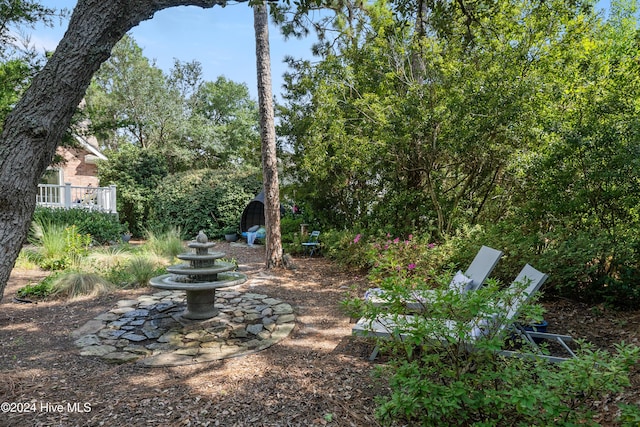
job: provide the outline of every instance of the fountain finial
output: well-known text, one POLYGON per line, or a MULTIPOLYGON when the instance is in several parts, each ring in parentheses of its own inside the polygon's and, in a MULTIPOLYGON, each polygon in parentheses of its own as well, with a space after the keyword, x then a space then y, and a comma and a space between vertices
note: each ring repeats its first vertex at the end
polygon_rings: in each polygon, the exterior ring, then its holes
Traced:
POLYGON ((200 230, 196 238, 196 241, 199 243, 206 243, 208 242, 208 238, 204 232, 203 230, 200 230))

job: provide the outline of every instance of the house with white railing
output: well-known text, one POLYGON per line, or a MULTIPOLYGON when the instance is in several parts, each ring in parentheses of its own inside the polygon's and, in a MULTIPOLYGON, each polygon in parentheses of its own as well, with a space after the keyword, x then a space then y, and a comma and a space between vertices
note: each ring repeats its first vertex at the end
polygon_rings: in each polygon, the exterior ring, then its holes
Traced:
POLYGON ((42 206, 60 208, 78 208, 113 213, 117 213, 116 202, 116 186, 98 187, 97 162, 107 158, 99 151, 97 140, 93 138, 85 138, 76 134, 74 136, 78 143, 78 147, 58 147, 57 152, 64 160, 61 164, 49 167, 38 186, 37 205, 42 206))
POLYGON ((116 202, 117 193, 115 184, 108 187, 78 186, 74 186, 69 183, 63 185, 45 184, 38 184, 37 205, 40 206, 56 208, 77 208, 100 212, 117 213, 116 202))

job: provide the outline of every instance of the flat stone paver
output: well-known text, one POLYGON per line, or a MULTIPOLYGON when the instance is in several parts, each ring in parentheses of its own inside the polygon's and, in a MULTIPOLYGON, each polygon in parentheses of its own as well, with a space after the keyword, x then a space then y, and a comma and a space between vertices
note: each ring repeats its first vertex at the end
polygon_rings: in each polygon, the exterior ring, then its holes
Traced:
POLYGON ((293 308, 281 300, 257 293, 217 290, 215 305, 221 312, 209 320, 189 320, 180 316, 186 306, 186 295, 184 291, 164 291, 142 296, 135 300, 119 300, 113 309, 92 319, 71 334, 82 356, 99 357, 111 363, 124 363, 133 361, 149 367, 186 365, 245 355, 266 349, 288 336, 294 327, 295 317, 293 308))

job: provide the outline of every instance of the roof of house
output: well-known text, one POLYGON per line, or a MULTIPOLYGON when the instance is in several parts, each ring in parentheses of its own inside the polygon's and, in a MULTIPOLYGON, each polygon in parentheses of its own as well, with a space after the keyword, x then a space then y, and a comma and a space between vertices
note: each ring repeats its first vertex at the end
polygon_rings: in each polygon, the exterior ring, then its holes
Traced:
POLYGON ((94 156, 98 159, 102 160, 106 160, 108 158, 103 154, 101 153, 97 147, 92 144, 85 138, 79 135, 74 133, 74 136, 79 143, 80 143, 82 147, 88 151, 94 156))

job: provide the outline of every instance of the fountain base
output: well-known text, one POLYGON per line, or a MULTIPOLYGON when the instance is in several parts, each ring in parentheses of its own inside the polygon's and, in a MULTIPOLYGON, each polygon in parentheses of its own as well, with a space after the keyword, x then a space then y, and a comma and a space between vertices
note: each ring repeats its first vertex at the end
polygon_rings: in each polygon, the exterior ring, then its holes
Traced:
POLYGON ((193 320, 203 320, 212 318, 218 315, 220 309, 214 308, 215 300, 215 289, 210 290, 187 290, 186 293, 187 306, 186 310, 182 313, 182 317, 193 320))
POLYGON ((215 296, 216 289, 240 285, 247 280, 246 275, 236 272, 225 272, 218 275, 218 280, 211 282, 187 282, 180 280, 173 274, 168 274, 152 278, 149 285, 156 288, 170 290, 183 290, 186 294, 187 307, 182 317, 192 320, 203 320, 215 317, 220 311, 214 307, 216 295, 215 296))

